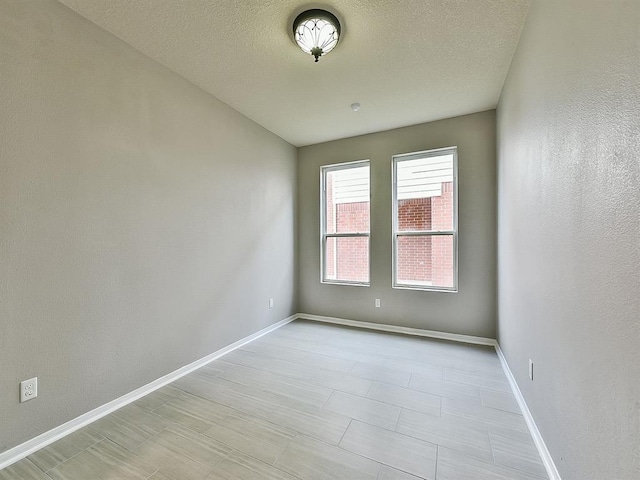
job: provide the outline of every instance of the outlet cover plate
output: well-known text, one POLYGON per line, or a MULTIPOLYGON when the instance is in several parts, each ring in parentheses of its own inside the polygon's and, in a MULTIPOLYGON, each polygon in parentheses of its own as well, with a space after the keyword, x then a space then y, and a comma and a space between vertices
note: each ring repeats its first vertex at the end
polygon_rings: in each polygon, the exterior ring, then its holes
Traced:
POLYGON ((37 385, 37 377, 36 377, 20 382, 20 403, 36 398, 38 394, 37 385))

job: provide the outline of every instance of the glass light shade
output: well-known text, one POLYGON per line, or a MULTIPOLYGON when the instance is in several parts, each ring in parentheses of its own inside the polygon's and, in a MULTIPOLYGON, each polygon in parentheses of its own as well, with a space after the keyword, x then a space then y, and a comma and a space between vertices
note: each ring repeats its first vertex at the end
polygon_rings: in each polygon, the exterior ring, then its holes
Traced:
POLYGON ((293 25, 295 41, 304 52, 315 57, 315 61, 318 62, 319 57, 328 53, 333 50, 339 41, 340 33, 340 24, 336 17, 332 14, 322 10, 314 9, 301 13, 295 20, 293 25))

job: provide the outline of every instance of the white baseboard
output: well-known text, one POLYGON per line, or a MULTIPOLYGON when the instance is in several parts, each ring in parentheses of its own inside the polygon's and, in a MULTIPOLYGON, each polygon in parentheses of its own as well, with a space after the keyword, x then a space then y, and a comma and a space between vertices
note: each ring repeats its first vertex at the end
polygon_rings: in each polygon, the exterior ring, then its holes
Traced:
POLYGON ((489 338, 450 333, 399 326, 359 321, 301 313, 299 313, 295 318, 314 321, 341 325, 402 334, 440 339, 473 344, 492 346, 496 346, 496 340, 489 338))
POLYGON ((549 451, 527 405, 525 400, 509 367, 505 357, 499 345, 496 342, 496 351, 501 363, 506 376, 519 406, 523 414, 525 420, 542 460, 550 480, 562 480, 549 451))
POLYGON ((296 319, 296 314, 269 326, 213 353, 182 367, 139 388, 50 430, 0 454, 0 470, 20 460, 42 448, 83 427, 136 400, 186 375, 234 350, 247 344, 287 324, 296 319))

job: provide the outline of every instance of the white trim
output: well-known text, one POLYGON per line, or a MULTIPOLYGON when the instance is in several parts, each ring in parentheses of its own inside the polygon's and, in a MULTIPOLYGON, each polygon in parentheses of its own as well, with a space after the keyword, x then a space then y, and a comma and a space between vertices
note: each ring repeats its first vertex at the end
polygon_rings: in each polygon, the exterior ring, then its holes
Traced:
POLYGON ((298 313, 297 319, 307 320, 335 324, 395 333, 434 338, 459 342, 491 346, 496 346, 496 340, 489 338, 450 333, 399 326, 386 324, 365 322, 334 317, 329 317, 302 313, 298 313))
POLYGON ((550 480, 562 480, 550 453, 527 405, 525 400, 511 371, 504 355, 498 343, 496 343, 495 348, 505 374, 510 384, 512 390, 519 406, 523 414, 525 420, 542 460, 550 480))
POLYGON ((293 315, 280 321, 202 358, 182 367, 143 386, 46 432, 0 454, 0 470, 20 460, 42 448, 138 399, 186 375, 211 362, 287 324, 296 319, 298 315, 293 315))

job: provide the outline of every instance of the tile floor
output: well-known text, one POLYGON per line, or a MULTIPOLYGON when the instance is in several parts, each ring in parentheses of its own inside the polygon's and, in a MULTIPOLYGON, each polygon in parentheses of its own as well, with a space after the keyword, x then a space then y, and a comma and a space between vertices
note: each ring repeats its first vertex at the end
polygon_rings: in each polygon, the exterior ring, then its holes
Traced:
POLYGON ((331 479, 364 480, 540 480, 547 475, 493 348, 340 327, 298 320, 93 423, 0 472, 0 480, 224 480, 327 480, 331 479))

